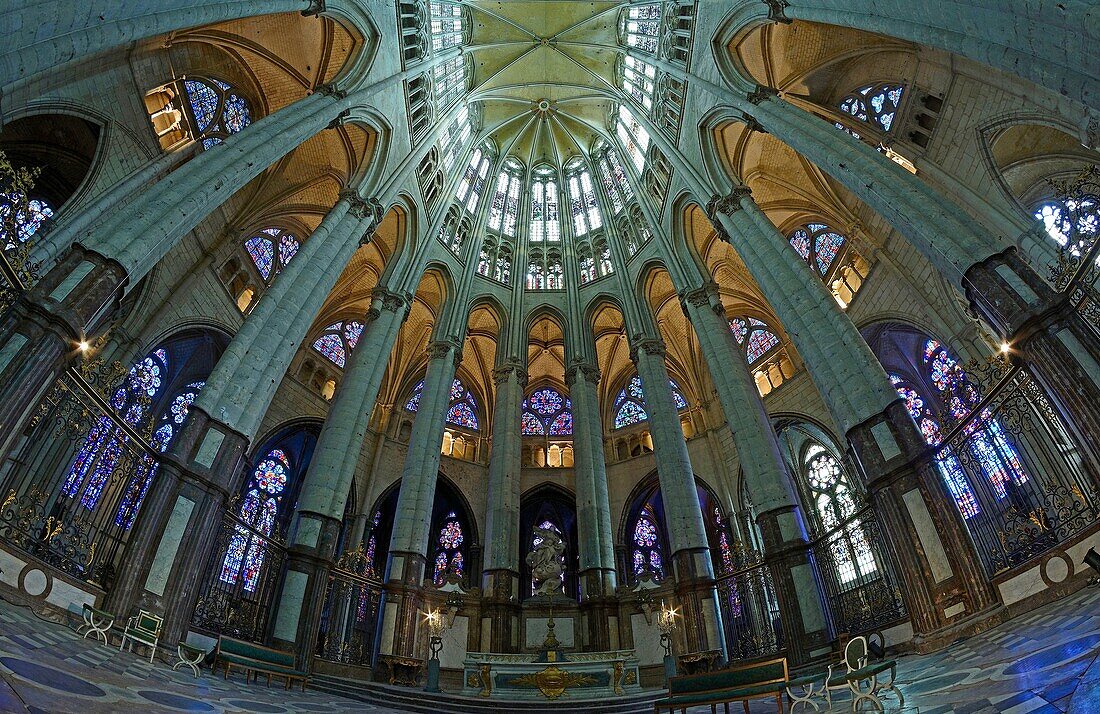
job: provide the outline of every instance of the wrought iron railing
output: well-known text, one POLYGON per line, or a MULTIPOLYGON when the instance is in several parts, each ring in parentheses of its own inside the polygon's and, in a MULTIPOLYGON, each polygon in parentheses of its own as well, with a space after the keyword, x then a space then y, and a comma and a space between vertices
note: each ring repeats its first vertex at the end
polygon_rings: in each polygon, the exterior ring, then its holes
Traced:
POLYGON ((1051 268, 1051 281, 1065 299, 1069 308, 1079 313, 1085 323, 1100 337, 1100 167, 1092 165, 1065 184, 1054 183, 1055 201, 1064 215, 1058 227, 1065 235, 1066 244, 1060 250, 1057 264, 1051 268))
POLYGON ((322 659, 347 664, 371 666, 383 584, 372 576, 368 559, 361 549, 346 554, 339 560, 329 576, 320 623, 316 655, 322 659))
POLYGON ((263 641, 267 634, 269 620, 277 606, 276 597, 286 557, 286 546, 280 537, 267 535, 236 516, 236 503, 231 503, 223 515, 222 524, 203 570, 203 582, 192 618, 192 625, 195 629, 212 634, 223 634, 250 641, 263 641))
POLYGON ((733 547, 733 563, 727 572, 718 577, 716 582, 729 659, 757 657, 777 652, 783 645, 779 608, 774 589, 770 568, 766 565, 760 552, 736 542, 733 547))
POLYGON ((1094 524, 1100 511, 1100 498, 1093 487, 1086 463, 1070 433, 1037 381, 1026 368, 996 359, 982 366, 967 365, 973 382, 981 385, 985 397, 962 419, 954 423, 923 468, 935 469, 938 477, 964 484, 971 491, 973 504, 964 508, 960 500, 960 511, 987 574, 992 576, 1020 565, 1060 545, 1094 524))
POLYGON ((26 431, 19 437, 5 463, 0 481, 0 541, 35 556, 74 577, 109 590, 140 502, 135 496, 155 473, 158 453, 151 445, 148 429, 139 431, 114 410, 108 398, 127 371, 118 363, 108 366, 96 359, 65 371, 50 387, 40 401, 26 431))
POLYGON ((906 611, 891 560, 886 550, 873 508, 863 504, 849 517, 832 529, 815 537, 811 545, 827 601, 828 613, 834 636, 844 633, 857 634, 875 631, 906 617, 906 611))

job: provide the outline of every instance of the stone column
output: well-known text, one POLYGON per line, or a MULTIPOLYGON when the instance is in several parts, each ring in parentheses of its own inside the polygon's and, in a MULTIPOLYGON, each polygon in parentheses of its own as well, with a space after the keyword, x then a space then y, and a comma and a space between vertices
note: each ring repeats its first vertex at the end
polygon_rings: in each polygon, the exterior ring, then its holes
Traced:
POLYGON ((373 304, 366 316, 366 326, 332 402, 299 495, 293 519, 285 576, 272 634, 274 645, 295 650, 299 667, 309 669, 315 652, 319 625, 347 499, 350 492, 366 432, 388 360, 409 306, 409 300, 406 296, 380 288, 373 292, 373 304))
POLYGON ((523 398, 528 377, 519 360, 511 360, 493 371, 496 388, 493 422, 493 435, 489 465, 485 536, 485 551, 482 590, 487 595, 486 612, 491 622, 490 641, 481 645, 493 652, 513 652, 517 650, 519 627, 520 578, 519 545, 527 537, 520 533, 521 450, 522 446, 519 428, 523 398))
POLYGON ((0 93, 9 94, 13 86, 40 73, 71 61, 88 58, 95 54, 169 32, 246 17, 299 11, 316 13, 324 10, 324 0, 182 0, 168 4, 152 3, 121 3, 110 0, 55 0, 14 6, 6 13, 5 30, 0 39, 5 50, 0 56, 0 93))
POLYGON ((725 650, 710 553, 694 475, 673 397, 665 364, 665 346, 659 338, 642 336, 632 339, 631 354, 641 380, 664 506, 665 520, 670 539, 669 575, 673 578, 682 609, 684 629, 688 651, 725 650))
POLYGON ((845 433, 906 586, 903 591, 919 646, 930 649, 985 626, 1003 611, 982 569, 959 512, 935 469, 916 467, 927 446, 875 356, 819 279, 812 276, 782 235, 753 202, 747 189, 739 188, 726 197, 710 201, 708 212, 740 255, 786 329, 837 424, 845 433))
POLYGON ((0 426, 5 434, 19 433, 30 413, 27 407, 63 369, 66 357, 71 356, 75 342, 101 326, 118 305, 124 291, 145 276, 170 249, 212 211, 263 170, 328 125, 341 111, 337 100, 324 94, 314 94, 253 124, 214 149, 206 151, 155 184, 133 200, 131 210, 116 212, 78 240, 32 290, 20 298, 20 308, 8 314, 0 327, 0 426))
POLYGON ((415 417, 401 479, 386 572, 386 594, 383 611, 381 653, 409 657, 417 656, 419 641, 417 634, 420 621, 421 588, 428 571, 427 560, 432 513, 440 459, 440 452, 451 385, 461 358, 461 343, 455 339, 431 342, 427 349, 428 363, 420 404, 415 417))
POLYGON ((574 466, 579 547, 582 606, 588 629, 588 639, 595 651, 606 651, 613 648, 612 631, 618 629, 614 597, 617 587, 614 545, 603 444, 603 429, 596 386, 602 376, 595 365, 581 360, 573 360, 565 374, 573 410, 573 432, 574 466))
POLYGON ((165 614, 164 637, 169 640, 185 633, 202 579, 198 576, 220 529, 223 506, 237 488, 246 450, 290 363, 316 315, 350 257, 359 246, 358 234, 368 240, 378 219, 358 197, 345 194, 261 298, 213 370, 177 440, 173 444, 147 494, 127 545, 116 584, 108 598, 108 607, 115 612, 128 612, 139 605, 165 614))
POLYGON ((779 603, 787 656, 794 665, 809 660, 815 650, 827 649, 829 637, 820 588, 820 577, 809 549, 806 520, 773 428, 742 352, 734 339, 717 294, 717 286, 713 283, 683 293, 682 304, 698 338, 733 438, 747 487, 758 509, 757 523, 763 535, 765 560, 769 567, 779 603))

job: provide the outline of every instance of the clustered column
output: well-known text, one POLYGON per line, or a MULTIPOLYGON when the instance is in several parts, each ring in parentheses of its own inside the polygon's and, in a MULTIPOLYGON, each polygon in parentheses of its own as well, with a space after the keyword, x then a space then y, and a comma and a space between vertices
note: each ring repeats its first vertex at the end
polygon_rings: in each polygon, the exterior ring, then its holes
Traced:
POLYGON ((813 650, 828 647, 829 637, 814 565, 810 555, 806 523, 773 428, 742 352, 735 342, 717 294, 717 286, 712 283, 683 293, 684 309, 698 337, 734 441, 747 488, 759 510, 756 521, 762 532, 765 558, 771 572, 780 608, 788 657, 795 664, 808 660, 813 650))
POLYGON ((461 343, 454 339, 432 341, 427 350, 428 362, 421 399, 411 433, 408 452, 402 473, 386 572, 386 594, 382 617, 383 627, 380 653, 409 657, 416 656, 418 646, 417 629, 422 585, 428 572, 426 555, 440 458, 440 452, 451 385, 461 358, 461 343))
POLYGON ((574 468, 580 563, 578 576, 581 584, 582 612, 593 649, 603 651, 613 649, 616 644, 612 640, 614 610, 611 599, 615 594, 617 583, 606 468, 603 445, 603 431, 596 386, 601 376, 597 366, 581 361, 573 361, 567 369, 565 377, 569 390, 573 413, 574 468))
POLYGON ((724 642, 720 636, 722 629, 714 582, 714 574, 694 475, 673 397, 665 364, 665 347, 659 338, 642 336, 632 340, 631 355, 641 380, 653 443, 671 548, 670 565, 681 605, 687 646, 689 651, 724 650, 724 642))
POLYGON ((489 652, 510 652, 518 650, 519 638, 520 563, 517 545, 522 539, 519 530, 522 453, 519 427, 523 399, 528 376, 518 360, 511 360, 493 371, 496 390, 494 409, 492 450, 489 463, 485 545, 485 558, 482 590, 488 596, 487 609, 490 625, 489 652))
POLYGON ((410 305, 408 296, 381 288, 373 290, 373 304, 365 316, 365 328, 356 349, 352 353, 342 381, 333 399, 302 486, 293 518, 286 573, 272 635, 277 645, 295 649, 300 662, 309 662, 315 650, 319 624, 342 522, 370 419, 391 352, 410 305))

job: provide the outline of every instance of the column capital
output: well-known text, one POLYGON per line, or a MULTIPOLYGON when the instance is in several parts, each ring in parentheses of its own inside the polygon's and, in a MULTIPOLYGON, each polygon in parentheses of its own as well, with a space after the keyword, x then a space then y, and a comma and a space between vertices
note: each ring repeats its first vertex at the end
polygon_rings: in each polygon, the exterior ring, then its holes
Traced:
POLYGON ((746 98, 752 105, 758 105, 768 99, 778 96, 778 91, 765 85, 757 84, 754 90, 746 94, 746 98))
POLYGON ((700 308, 709 307, 718 314, 724 313, 724 309, 718 297, 719 293, 718 283, 709 279, 704 285, 682 291, 679 296, 684 313, 688 315, 688 306, 700 308))
POLYGON ((529 374, 518 361, 509 361, 503 365, 495 368, 492 372, 494 383, 498 385, 504 383, 514 373, 519 384, 523 387, 527 386, 529 379, 529 374))
POLYGON ((407 296, 397 292, 381 287, 377 287, 372 290, 371 294, 372 300, 381 302, 381 309, 391 312, 396 313, 401 310, 408 307, 409 303, 407 296))
POLYGON ((429 343, 426 350, 429 360, 443 359, 450 355, 452 355, 456 368, 462 360, 462 348, 461 344, 453 340, 440 340, 429 343))
POLYGON ((741 209, 741 201, 746 198, 751 198, 752 194, 750 187, 738 185, 732 188, 729 193, 723 196, 715 194, 708 202, 705 208, 705 212, 717 231, 724 234, 724 230, 717 223, 717 218, 719 214, 731 215, 741 209))
POLYGON ((641 337, 635 339, 631 346, 630 355, 633 362, 637 363, 640 353, 644 353, 647 355, 659 357, 663 359, 666 354, 666 347, 664 343, 660 338, 654 337, 641 337))
POLYGON ((301 11, 301 15, 307 17, 317 16, 318 15, 325 12, 326 8, 325 0, 308 0, 307 7, 301 11))
POLYGON ((565 380, 567 385, 571 387, 576 383, 578 377, 594 385, 598 383, 602 376, 600 371, 597 366, 587 362, 578 360, 571 363, 567 368, 565 374, 565 380))
POLYGON ((326 125, 326 129, 334 129, 344 125, 350 116, 350 109, 344 109, 326 125))
POLYGON ((763 0, 763 2, 768 8, 768 19, 772 21, 787 24, 789 24, 793 21, 785 15, 785 10, 790 4, 785 0, 763 0))

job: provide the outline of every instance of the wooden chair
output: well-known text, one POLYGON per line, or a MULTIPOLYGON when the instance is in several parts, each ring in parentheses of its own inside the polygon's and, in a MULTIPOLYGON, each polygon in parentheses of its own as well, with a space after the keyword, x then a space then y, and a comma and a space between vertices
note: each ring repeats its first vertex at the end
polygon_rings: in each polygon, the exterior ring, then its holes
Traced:
POLYGON ((129 640, 129 651, 133 652, 133 646, 135 642, 146 645, 150 648, 149 662, 153 662, 161 628, 164 619, 144 610, 139 610, 138 615, 130 618, 122 634, 122 640, 120 644, 120 653, 129 640))

